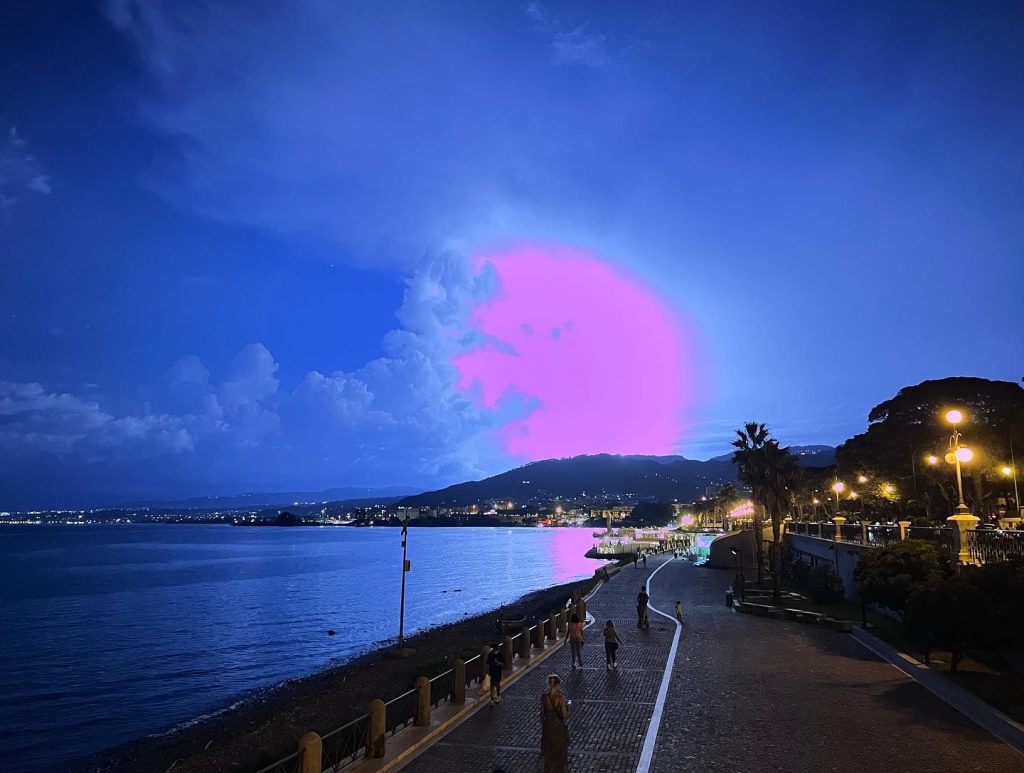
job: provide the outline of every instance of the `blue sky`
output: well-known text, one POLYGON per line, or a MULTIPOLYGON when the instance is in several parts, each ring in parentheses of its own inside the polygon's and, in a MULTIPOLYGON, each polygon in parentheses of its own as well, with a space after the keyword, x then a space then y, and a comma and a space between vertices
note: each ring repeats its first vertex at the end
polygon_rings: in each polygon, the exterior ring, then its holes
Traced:
POLYGON ((702 390, 678 449, 697 458, 722 453, 732 428, 751 417, 768 422, 785 443, 836 443, 863 427, 869 408, 907 384, 956 373, 1019 380, 1024 346, 1024 46, 1024 9, 1014 4, 635 3, 119 2, 25 4, 2 11, 0 82, 0 507, 113 502, 136 498, 347 485, 438 485, 502 470, 515 462, 496 439, 501 425, 529 408, 522 398, 488 411, 459 389, 450 358, 475 340, 467 312, 486 290, 467 262, 474 251, 520 239, 565 243, 596 253, 660 292, 685 321, 700 352, 692 367, 702 390))

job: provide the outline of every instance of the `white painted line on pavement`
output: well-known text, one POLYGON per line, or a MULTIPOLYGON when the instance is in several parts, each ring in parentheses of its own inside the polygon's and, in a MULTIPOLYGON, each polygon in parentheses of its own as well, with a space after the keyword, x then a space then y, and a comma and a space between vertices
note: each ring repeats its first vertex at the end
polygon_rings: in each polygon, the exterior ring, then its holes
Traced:
MULTIPOLYGON (((656 743, 677 651, 681 630, 681 624, 674 617, 663 612, 649 602, 648 608, 673 622, 675 626, 675 632, 652 715, 636 769, 637 773, 648 773, 652 762, 656 743)), ((651 582, 657 573, 675 558, 669 558, 666 562, 652 572, 646 583, 647 593, 651 595, 651 582)))

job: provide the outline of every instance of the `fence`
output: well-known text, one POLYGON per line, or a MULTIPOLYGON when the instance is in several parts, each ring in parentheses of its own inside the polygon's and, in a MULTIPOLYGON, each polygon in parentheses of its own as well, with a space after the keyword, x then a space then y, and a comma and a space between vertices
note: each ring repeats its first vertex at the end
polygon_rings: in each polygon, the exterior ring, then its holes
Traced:
POLYGON ((995 563, 1016 560, 1024 560, 1024 531, 969 530, 968 535, 968 545, 972 559, 980 563, 995 563))
MULTIPOLYGON (((331 771, 355 761, 365 756, 370 728, 370 716, 365 714, 322 737, 321 767, 322 771, 331 771)), ((414 688, 385 703, 385 735, 390 736, 415 723, 418 703, 418 690, 414 688)), ((456 673, 454 668, 445 671, 429 680, 430 688, 430 705, 432 709, 451 701, 455 693, 456 673)), ((286 757, 266 767, 260 769, 257 773, 301 773, 301 760, 299 752, 294 752, 286 757)), ((469 686, 480 682, 486 672, 486 661, 480 654, 465 661, 465 685, 469 686)), ((511 669, 516 661, 520 660, 523 632, 511 636, 513 657, 505 666, 511 669)), ((527 647, 534 648, 539 628, 542 636, 546 626, 546 621, 542 621, 526 630, 528 641, 527 647)))

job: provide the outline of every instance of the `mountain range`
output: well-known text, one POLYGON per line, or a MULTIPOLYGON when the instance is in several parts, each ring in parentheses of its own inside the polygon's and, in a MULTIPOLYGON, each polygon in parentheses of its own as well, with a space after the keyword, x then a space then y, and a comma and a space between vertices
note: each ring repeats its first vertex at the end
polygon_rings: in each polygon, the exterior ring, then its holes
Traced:
MULTIPOLYGON (((654 456, 597 454, 539 461, 481 480, 462 483, 408 497, 399 502, 400 506, 461 507, 484 501, 505 499, 519 503, 578 497, 637 500, 643 499, 693 501, 703 495, 708 484, 736 481, 736 470, 730 454, 703 461, 691 460, 681 456, 654 456)), ((826 445, 790 448, 806 468, 833 464, 834 450, 826 445)))

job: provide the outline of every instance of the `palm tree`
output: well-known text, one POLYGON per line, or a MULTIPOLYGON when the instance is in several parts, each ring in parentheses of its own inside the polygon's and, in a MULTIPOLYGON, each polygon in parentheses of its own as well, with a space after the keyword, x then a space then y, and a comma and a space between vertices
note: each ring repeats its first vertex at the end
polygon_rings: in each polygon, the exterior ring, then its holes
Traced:
MULTIPOLYGON (((771 437, 765 425, 752 422, 746 424, 743 430, 737 430, 738 439, 733 442, 735 449, 733 460, 738 468, 738 476, 741 481, 751 486, 756 514, 759 508, 770 518, 772 529, 771 565, 773 576, 773 601, 778 604, 781 600, 781 581, 779 567, 781 555, 782 524, 791 507, 794 485, 800 472, 796 460, 788 449, 780 447, 778 441, 771 437)), ((762 581, 763 545, 763 517, 754 521, 755 537, 758 554, 758 583, 762 581)))
POLYGON ((740 497, 739 493, 731 483, 725 483, 715 498, 715 506, 720 515, 723 528, 725 527, 725 520, 729 513, 735 506, 740 497))

